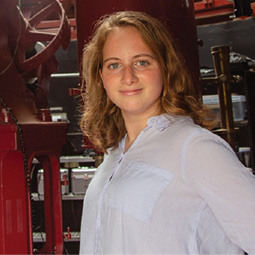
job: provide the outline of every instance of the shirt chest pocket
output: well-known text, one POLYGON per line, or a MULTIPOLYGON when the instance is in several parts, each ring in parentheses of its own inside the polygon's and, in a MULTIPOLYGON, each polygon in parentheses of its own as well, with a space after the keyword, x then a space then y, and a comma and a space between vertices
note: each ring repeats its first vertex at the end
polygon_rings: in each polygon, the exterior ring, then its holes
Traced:
POLYGON ((160 195, 168 185, 172 179, 172 173, 166 171, 157 167, 146 164, 142 162, 130 162, 127 168, 120 170, 112 180, 105 195, 105 199, 106 205, 129 215, 143 221, 148 222, 151 216, 156 203, 160 195))

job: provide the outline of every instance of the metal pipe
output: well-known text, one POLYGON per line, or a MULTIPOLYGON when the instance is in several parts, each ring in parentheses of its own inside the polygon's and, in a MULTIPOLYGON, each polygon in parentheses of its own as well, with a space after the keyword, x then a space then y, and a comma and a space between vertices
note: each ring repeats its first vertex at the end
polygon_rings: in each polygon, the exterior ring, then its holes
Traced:
POLYGON ((221 128, 215 131, 224 138, 231 146, 237 152, 237 141, 236 136, 237 130, 234 126, 234 123, 232 106, 231 89, 230 84, 231 78, 230 74, 229 61, 230 51, 229 46, 223 46, 215 46, 211 48, 211 53, 213 57, 215 73, 218 82, 217 83, 218 92, 220 108, 221 116, 221 128))

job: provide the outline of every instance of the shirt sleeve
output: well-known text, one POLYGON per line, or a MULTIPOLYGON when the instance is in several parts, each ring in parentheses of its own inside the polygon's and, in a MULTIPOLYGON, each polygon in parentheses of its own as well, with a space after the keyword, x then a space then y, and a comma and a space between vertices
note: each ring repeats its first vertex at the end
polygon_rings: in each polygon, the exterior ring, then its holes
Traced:
POLYGON ((255 254, 255 178, 249 169, 242 165, 236 155, 226 142, 214 134, 204 133, 193 137, 185 148, 183 169, 183 174, 186 181, 192 188, 207 204, 210 207, 218 221, 226 232, 231 241, 237 245, 249 254, 255 254))

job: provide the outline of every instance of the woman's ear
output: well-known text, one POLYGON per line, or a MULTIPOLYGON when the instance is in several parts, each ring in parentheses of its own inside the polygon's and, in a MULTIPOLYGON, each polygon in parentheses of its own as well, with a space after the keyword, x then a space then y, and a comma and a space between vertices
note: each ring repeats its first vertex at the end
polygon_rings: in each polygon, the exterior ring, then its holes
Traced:
POLYGON ((104 87, 104 85, 102 75, 102 69, 99 69, 99 73, 103 87, 104 87))
POLYGON ((99 74, 102 80, 102 69, 99 69, 99 74))

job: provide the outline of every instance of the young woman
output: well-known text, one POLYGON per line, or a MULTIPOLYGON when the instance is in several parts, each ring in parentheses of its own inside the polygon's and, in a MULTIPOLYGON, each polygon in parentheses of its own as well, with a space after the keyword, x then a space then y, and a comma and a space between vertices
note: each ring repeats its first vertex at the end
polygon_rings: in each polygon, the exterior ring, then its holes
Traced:
POLYGON ((84 133, 96 147, 106 153, 104 159, 90 185, 85 196, 81 229, 80 254, 92 253, 167 254, 232 254, 255 253, 255 179, 248 169, 242 165, 229 145, 219 137, 207 130, 213 122, 210 113, 195 99, 193 84, 180 59, 165 27, 158 21, 144 13, 128 11, 116 13, 104 18, 97 24, 97 28, 90 42, 84 47, 83 69, 85 92, 83 96, 84 108, 81 123, 81 127, 84 133))

